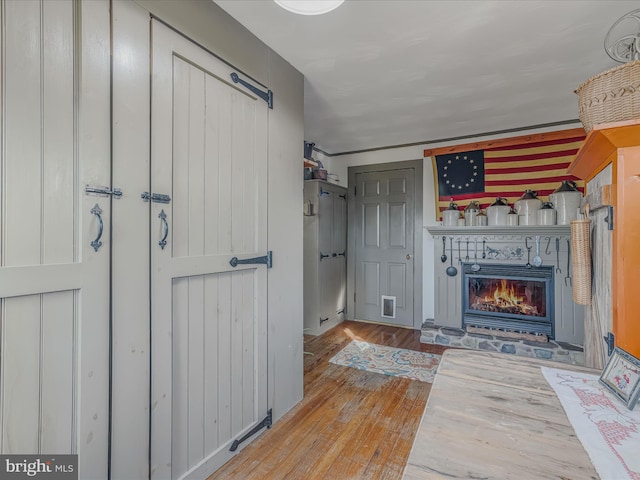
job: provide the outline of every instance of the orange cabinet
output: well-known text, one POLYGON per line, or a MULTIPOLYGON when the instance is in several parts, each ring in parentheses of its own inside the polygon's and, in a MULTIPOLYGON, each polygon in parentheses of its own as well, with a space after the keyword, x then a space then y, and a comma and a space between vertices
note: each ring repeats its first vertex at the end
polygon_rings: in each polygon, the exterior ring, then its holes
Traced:
MULTIPOLYGON (((569 173, 586 180, 590 179, 608 165, 612 163, 612 198, 614 222, 612 245, 612 290, 613 330, 616 345, 640 359, 640 120, 628 121, 596 125, 588 135, 582 147, 569 168, 569 173)), ((608 252, 595 252, 596 256, 608 252)))

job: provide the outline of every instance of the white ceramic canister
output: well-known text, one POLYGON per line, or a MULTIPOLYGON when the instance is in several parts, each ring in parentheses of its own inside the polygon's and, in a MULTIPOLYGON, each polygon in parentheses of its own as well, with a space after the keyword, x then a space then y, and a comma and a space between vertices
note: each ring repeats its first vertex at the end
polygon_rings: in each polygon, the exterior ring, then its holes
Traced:
POLYGON ((537 198, 537 192, 530 190, 525 190, 524 194, 514 203, 515 209, 519 217, 519 225, 537 225, 537 211, 542 207, 542 201, 537 198))
POLYGON ((457 221, 457 226, 459 226, 464 227, 465 225, 465 219, 461 217, 457 221))
POLYGON ((518 224, 519 219, 518 214, 514 211, 516 210, 511 209, 509 213, 507 215, 507 225, 512 226, 517 226, 518 224))
POLYGON ((536 225, 538 224, 537 217, 537 212, 534 212, 529 214, 523 215, 518 215, 518 225, 536 225))
POLYGON ((556 210, 554 210, 552 202, 544 202, 540 210, 537 211, 537 223, 540 225, 556 225, 556 210))
POLYGON ((448 208, 442 212, 443 226, 458 226, 458 220, 460 217, 460 213, 457 205, 453 202, 452 198, 448 208))
POLYGON ((480 207, 478 201, 471 201, 464 210, 465 226, 476 226, 477 222, 476 217, 480 211, 480 207))
POLYGON ((489 226, 498 225, 508 225, 508 220, 507 216, 511 210, 511 209, 507 203, 506 199, 498 197, 495 202, 486 208, 486 213, 488 224, 489 226))
POLYGON ((576 220, 583 196, 581 192, 578 191, 576 183, 566 179, 554 192, 549 195, 549 200, 554 204, 557 214, 556 220, 558 225, 569 225, 572 220, 576 220))
POLYGON ((479 226, 487 226, 488 224, 488 218, 486 214, 481 210, 476 217, 476 225, 479 226))

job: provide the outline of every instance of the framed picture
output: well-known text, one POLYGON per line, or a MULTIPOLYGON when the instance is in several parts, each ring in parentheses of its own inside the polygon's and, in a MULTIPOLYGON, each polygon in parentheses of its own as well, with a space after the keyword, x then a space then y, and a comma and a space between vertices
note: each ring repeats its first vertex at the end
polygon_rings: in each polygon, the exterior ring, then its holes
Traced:
POLYGON ((640 395, 640 360, 631 355, 618 347, 616 347, 609 359, 600 377, 599 381, 616 396, 632 411, 640 395))

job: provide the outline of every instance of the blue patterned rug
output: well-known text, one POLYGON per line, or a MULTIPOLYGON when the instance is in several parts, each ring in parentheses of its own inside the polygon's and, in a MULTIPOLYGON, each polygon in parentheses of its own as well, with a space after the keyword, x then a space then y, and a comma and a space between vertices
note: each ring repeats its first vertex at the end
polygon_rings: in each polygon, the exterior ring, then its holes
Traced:
POLYGON ((441 357, 440 355, 372 344, 367 342, 354 340, 328 361, 335 364, 392 376, 396 376, 428 383, 432 383, 441 357))

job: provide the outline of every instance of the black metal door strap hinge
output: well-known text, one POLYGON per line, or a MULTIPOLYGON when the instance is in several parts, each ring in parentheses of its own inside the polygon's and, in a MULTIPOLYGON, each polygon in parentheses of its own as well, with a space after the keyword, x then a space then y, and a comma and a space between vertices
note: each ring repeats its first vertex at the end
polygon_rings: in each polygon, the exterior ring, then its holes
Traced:
POLYGON ((614 228, 614 211, 613 206, 607 206, 607 217, 605 217, 604 221, 607 222, 608 226, 608 230, 613 230, 614 228))
POLYGON ((237 265, 244 264, 266 264, 267 268, 272 268, 273 263, 272 256, 272 251, 268 251, 267 255, 246 259, 240 259, 234 256, 229 262, 230 265, 235 268, 237 265))
POLYGON ((614 335, 612 332, 608 332, 606 336, 603 337, 607 347, 608 355, 609 356, 612 354, 615 348, 615 340, 614 335))
POLYGON ((607 209, 607 216, 603 219, 605 220, 603 221, 607 223, 608 229, 610 231, 614 229, 614 207, 611 205, 603 205, 598 207, 590 209, 589 214, 593 213, 601 209, 607 209))
POLYGON ((267 92, 262 91, 253 85, 239 78, 236 72, 231 73, 231 78, 234 83, 239 83, 267 102, 269 108, 273 110, 273 93, 271 90, 267 90, 267 92))
POLYGON ((262 429, 265 428, 269 429, 272 425, 272 409, 269 409, 265 418, 242 437, 234 441, 230 447, 230 451, 236 451, 239 445, 257 433, 262 429))

